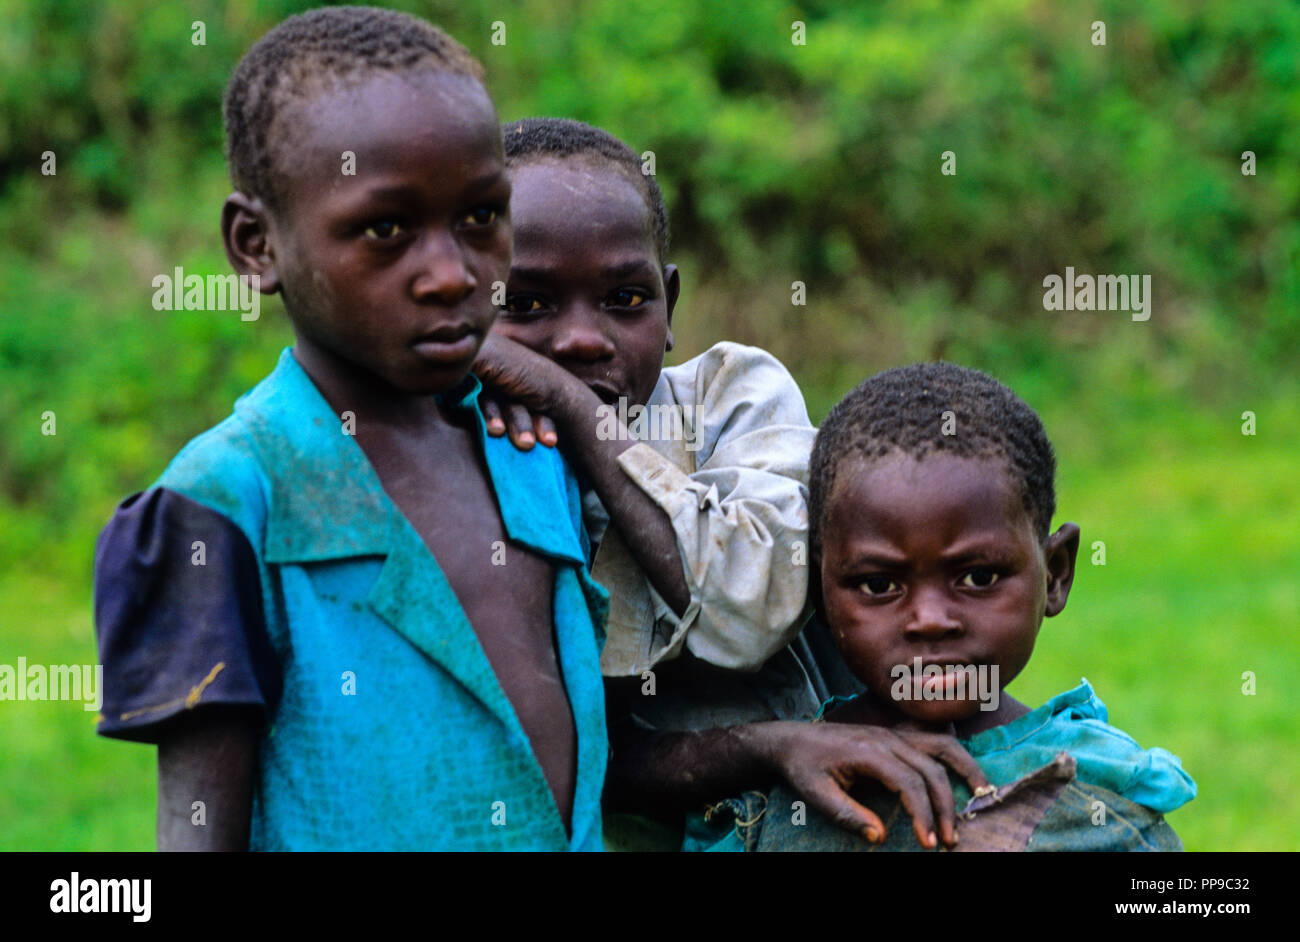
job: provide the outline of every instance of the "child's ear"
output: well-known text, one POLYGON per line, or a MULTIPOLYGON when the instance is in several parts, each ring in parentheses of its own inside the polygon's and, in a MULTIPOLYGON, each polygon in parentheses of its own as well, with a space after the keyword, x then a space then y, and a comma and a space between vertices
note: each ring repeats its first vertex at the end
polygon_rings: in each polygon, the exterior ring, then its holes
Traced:
POLYGON ((1049 617, 1058 614, 1065 606, 1074 579, 1077 555, 1080 542, 1080 531, 1078 526, 1072 523, 1065 523, 1049 537, 1044 549, 1047 575, 1047 587, 1045 615, 1049 617))
POLYGON ((227 199, 223 207, 221 217, 222 236, 228 260, 237 273, 242 276, 259 275, 259 291, 264 294, 275 294, 279 287, 279 281, 269 237, 269 214, 262 200, 235 191, 227 199))
POLYGON ((666 345, 666 351, 672 350, 674 342, 671 327, 671 322, 680 291, 680 278, 677 266, 669 264, 663 267, 663 279, 667 313, 668 329, 666 345))

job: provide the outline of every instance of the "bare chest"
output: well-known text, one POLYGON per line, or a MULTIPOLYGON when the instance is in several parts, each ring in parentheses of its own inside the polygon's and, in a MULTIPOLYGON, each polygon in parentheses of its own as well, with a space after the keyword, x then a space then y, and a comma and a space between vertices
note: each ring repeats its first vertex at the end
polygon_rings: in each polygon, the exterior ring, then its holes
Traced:
POLYGON ((557 650, 553 616, 554 568, 548 560, 508 539, 491 486, 472 449, 450 454, 392 457, 377 468, 387 493, 414 528, 436 560, 469 621, 506 697, 510 700, 547 779, 563 820, 569 821, 576 770, 576 732, 557 650))

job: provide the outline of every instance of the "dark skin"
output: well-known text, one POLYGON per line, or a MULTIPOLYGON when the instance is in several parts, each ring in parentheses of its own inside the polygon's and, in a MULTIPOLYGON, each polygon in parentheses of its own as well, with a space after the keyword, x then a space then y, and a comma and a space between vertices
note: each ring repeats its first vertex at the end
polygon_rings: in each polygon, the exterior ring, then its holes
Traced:
POLYGON ((1063 611, 1073 580, 1080 535, 1078 526, 1067 522, 1045 540, 1040 539, 1001 458, 966 458, 936 451, 919 460, 897 453, 869 462, 854 457, 841 467, 824 512, 825 530, 817 559, 822 605, 844 659, 871 690, 828 718, 833 721, 916 728, 968 737, 1028 713, 1026 705, 1002 693, 996 709, 985 711, 971 691, 965 699, 892 698, 893 666, 922 664, 997 666, 999 686, 1009 684, 1027 665, 1043 618, 1063 611))
MULTIPOLYGON (((353 411, 357 439, 387 493, 439 562, 527 735, 567 828, 571 814, 576 768, 576 731, 555 648, 552 608, 553 569, 547 560, 510 543, 505 567, 488 565, 495 541, 507 539, 473 430, 457 410, 445 408, 434 398, 463 380, 493 322, 492 282, 505 280, 511 259, 510 194, 494 107, 476 81, 443 72, 372 75, 343 90, 325 90, 292 109, 295 173, 286 176, 285 206, 278 213, 246 194, 234 193, 223 208, 222 225, 228 258, 239 274, 259 274, 263 293, 281 292, 295 333, 294 356, 336 412, 353 411), (340 153, 356 152, 356 176, 340 174, 340 153)), ((159 849, 246 849, 259 728, 214 710, 211 719, 190 723, 160 745, 159 849), (209 802, 206 828, 188 825, 192 795, 209 802)))
POLYGON ((238 709, 223 709, 205 717, 199 714, 186 717, 159 742, 159 775, 157 829, 158 850, 222 851, 245 851, 248 846, 259 729, 258 718, 238 709), (203 801, 204 827, 194 825, 194 801, 203 801))
MULTIPOLYGON (((674 786, 681 794, 703 795, 699 783, 713 775, 730 778, 733 792, 776 770, 831 819, 851 830, 865 818, 868 841, 885 835, 878 819, 848 795, 857 780, 874 778, 901 797, 923 846, 935 847, 935 835, 926 831, 926 790, 940 818, 940 839, 955 844, 951 789, 938 766, 914 763, 893 739, 938 757, 965 776, 974 790, 987 783, 982 773, 962 771, 973 761, 950 737, 969 737, 1024 715, 1029 708, 1000 690, 996 709, 984 711, 974 695, 961 699, 890 698, 894 666, 924 663, 997 667, 999 686, 1010 683, 1028 663, 1042 619, 1062 612, 1073 581, 1080 534, 1077 525, 1067 522, 1045 540, 1040 539, 1002 460, 961 458, 939 452, 920 460, 896 454, 871 462, 852 458, 841 468, 825 509, 822 545, 814 560, 820 607, 848 664, 871 691, 828 714, 825 727, 831 738, 807 740, 800 734, 805 725, 776 723, 659 739, 636 762, 663 762, 679 773, 674 786)), ((645 791, 653 783, 629 777, 625 787, 645 791)))
MULTIPOLYGON (((553 419, 567 456, 579 467, 622 532, 636 535, 627 544, 655 588, 677 615, 683 613, 691 598, 669 516, 622 471, 617 457, 636 443, 628 438, 602 441, 596 434, 600 407, 626 399, 629 406, 648 402, 658 378, 665 351, 672 347, 671 319, 681 285, 675 265, 661 265, 654 247, 649 212, 638 186, 618 171, 549 161, 512 170, 515 253, 507 288, 506 305, 474 368, 509 404, 484 404, 491 434, 505 433, 504 411, 517 445, 532 447, 528 430, 536 426, 527 409, 553 419)), ((547 428, 536 429, 545 444, 547 428)))
POLYGON ((615 746, 606 777, 606 804, 613 808, 661 814, 697 810, 703 804, 782 779, 833 823, 876 844, 888 834, 880 818, 851 795, 857 783, 874 782, 896 794, 911 817, 918 841, 927 848, 958 843, 954 797, 943 764, 951 768, 976 790, 989 783, 978 765, 951 735, 857 723, 852 725, 773 721, 696 732, 614 733, 615 746))
MULTIPOLYGON (((629 405, 647 403, 657 383, 665 350, 672 348, 671 319, 681 284, 676 266, 662 264, 654 242, 651 214, 639 185, 611 164, 546 159, 512 167, 515 254, 504 308, 474 370, 500 393, 502 404, 485 405, 490 434, 507 434, 522 449, 556 441, 586 475, 655 588, 680 615, 690 598, 675 533, 667 516, 621 469, 616 458, 634 442, 598 440, 596 407, 626 397, 629 405)), ((907 730, 771 722, 691 733, 634 731, 623 720, 627 700, 639 696, 640 679, 607 681, 612 752, 604 800, 612 808, 672 814, 782 776, 814 806, 847 829, 881 841, 886 831, 878 817, 847 794, 855 780, 872 779, 899 793, 912 818, 918 838, 927 846, 956 842, 954 800, 942 762, 979 787, 987 782, 977 765, 952 737, 907 730)))

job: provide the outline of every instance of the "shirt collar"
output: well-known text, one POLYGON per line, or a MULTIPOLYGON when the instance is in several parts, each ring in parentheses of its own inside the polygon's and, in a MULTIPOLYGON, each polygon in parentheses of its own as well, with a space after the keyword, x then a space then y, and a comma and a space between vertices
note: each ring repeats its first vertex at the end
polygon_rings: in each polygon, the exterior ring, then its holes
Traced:
MULTIPOLYGON (((235 403, 235 411, 248 430, 270 483, 265 554, 268 563, 305 562, 352 556, 388 554, 406 521, 387 495, 365 454, 287 348, 269 377, 235 403)), ((569 503, 564 480, 542 456, 517 451, 505 438, 489 438, 478 400, 482 387, 477 377, 469 373, 461 383, 443 395, 472 413, 507 536, 542 553, 582 563, 585 557, 569 514, 555 514, 569 503)))
POLYGON ((970 753, 975 756, 1010 748, 1028 738, 1044 728, 1059 714, 1069 710, 1073 711, 1073 719, 1097 719, 1103 722, 1108 722, 1108 710, 1096 695, 1086 678, 1082 678, 1079 686, 1054 697, 1041 706, 1006 724, 983 731, 961 741, 970 753))

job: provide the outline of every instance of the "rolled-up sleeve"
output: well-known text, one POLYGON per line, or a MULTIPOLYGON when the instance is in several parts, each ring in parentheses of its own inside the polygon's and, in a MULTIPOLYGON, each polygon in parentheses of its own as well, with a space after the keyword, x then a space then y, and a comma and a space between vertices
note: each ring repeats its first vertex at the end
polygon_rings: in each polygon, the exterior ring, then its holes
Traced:
POLYGON ((156 488, 124 500, 99 538, 95 567, 95 623, 103 677, 103 703, 97 730, 103 736, 147 742, 158 742, 170 725, 189 710, 216 706, 239 707, 265 714, 279 696, 279 673, 266 631, 260 580, 255 556, 244 532, 223 515, 166 488, 156 488))
POLYGON ((732 670, 755 670, 793 639, 808 616, 807 495, 808 461, 815 433, 795 379, 773 356, 756 348, 723 342, 690 363, 666 371, 657 394, 694 407, 686 416, 687 440, 671 458, 643 441, 624 452, 619 460, 624 472, 667 513, 675 531, 691 598, 680 618, 649 588, 655 626, 645 642, 633 648, 640 663, 607 664, 607 673, 629 673, 678 656, 683 648, 703 661, 732 670))

